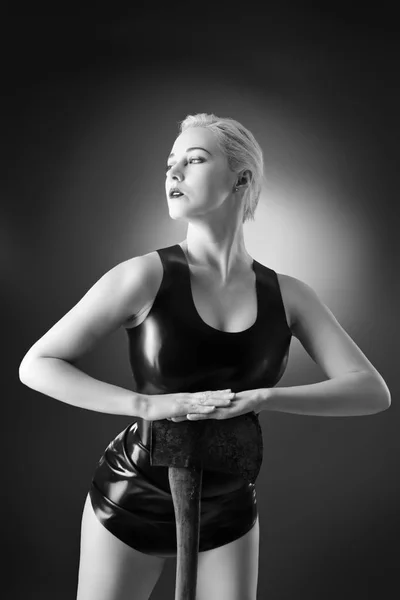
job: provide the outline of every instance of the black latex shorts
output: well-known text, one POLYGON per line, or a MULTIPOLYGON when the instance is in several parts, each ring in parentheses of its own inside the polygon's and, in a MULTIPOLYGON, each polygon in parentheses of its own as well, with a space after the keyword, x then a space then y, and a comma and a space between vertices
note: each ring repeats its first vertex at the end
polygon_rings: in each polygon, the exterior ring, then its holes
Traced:
MULTIPOLYGON (((165 557, 176 556, 177 549, 175 516, 168 478, 168 467, 156 467, 150 465, 150 453, 148 445, 144 445, 140 436, 141 420, 132 423, 116 436, 106 449, 98 464, 94 474, 90 490, 90 496, 93 508, 98 519, 112 534, 133 548, 147 554, 165 557)), ((241 537, 253 527, 257 518, 257 508, 255 484, 245 481, 242 477, 221 472, 204 470, 202 482, 199 553, 224 545, 241 537)))

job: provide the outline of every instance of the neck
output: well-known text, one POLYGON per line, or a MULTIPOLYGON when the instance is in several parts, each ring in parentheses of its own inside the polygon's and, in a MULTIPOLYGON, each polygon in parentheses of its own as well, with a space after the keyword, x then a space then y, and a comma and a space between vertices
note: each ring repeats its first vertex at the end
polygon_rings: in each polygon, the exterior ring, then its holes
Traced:
POLYGON ((243 234, 243 228, 241 224, 236 231, 229 231, 226 235, 222 236, 217 235, 212 232, 189 226, 186 238, 181 245, 186 254, 189 264, 208 271, 224 283, 229 279, 235 275, 251 266, 253 259, 248 253, 245 246, 243 234))

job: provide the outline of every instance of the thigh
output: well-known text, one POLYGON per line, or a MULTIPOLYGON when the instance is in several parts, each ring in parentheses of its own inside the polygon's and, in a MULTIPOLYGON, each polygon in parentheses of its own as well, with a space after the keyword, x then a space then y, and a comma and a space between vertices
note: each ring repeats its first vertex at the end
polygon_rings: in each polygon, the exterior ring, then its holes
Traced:
POLYGON ((252 529, 240 538, 226 545, 207 551, 199 553, 198 558, 197 593, 196 600, 256 600, 258 577, 259 547, 259 521, 258 517, 252 529))
POLYGON ((77 600, 148 600, 165 564, 165 558, 148 555, 135 550, 114 536, 100 523, 95 514, 88 494, 85 504, 82 517, 77 600))

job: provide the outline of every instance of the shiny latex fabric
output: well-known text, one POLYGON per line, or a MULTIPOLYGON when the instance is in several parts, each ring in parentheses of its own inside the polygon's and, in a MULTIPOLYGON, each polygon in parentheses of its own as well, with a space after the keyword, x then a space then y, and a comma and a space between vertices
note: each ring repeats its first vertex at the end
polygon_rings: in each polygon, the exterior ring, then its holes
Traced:
MULTIPOLYGON (((233 392, 275 386, 285 371, 292 334, 287 322, 278 279, 275 271, 254 260, 257 301, 257 316, 255 322, 247 329, 240 332, 224 332, 208 325, 201 318, 194 304, 191 289, 190 270, 184 251, 177 245, 157 250, 163 266, 163 277, 150 312, 140 325, 127 330, 130 362, 137 392, 145 394, 160 394, 224 389, 231 388, 233 392)), ((96 516, 109 531, 130 546, 144 553, 160 556, 176 556, 176 524, 168 477, 168 467, 151 466, 151 447, 152 421, 137 419, 116 436, 106 449, 95 471, 89 493, 96 516)), ((204 469, 202 484, 199 552, 212 549, 237 539, 249 531, 256 521, 257 513, 255 482, 245 481, 241 476, 204 469)), ((263 442, 257 413, 251 412, 255 434, 261 447, 263 442)))

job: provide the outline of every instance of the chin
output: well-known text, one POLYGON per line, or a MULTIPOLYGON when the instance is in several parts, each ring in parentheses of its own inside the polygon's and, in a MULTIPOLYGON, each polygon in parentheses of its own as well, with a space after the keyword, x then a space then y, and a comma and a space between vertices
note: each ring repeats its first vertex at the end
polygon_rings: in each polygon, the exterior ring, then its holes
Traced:
POLYGON ((181 220, 187 218, 183 211, 179 210, 173 208, 172 210, 170 207, 169 211, 169 215, 171 219, 176 220, 181 220))
POLYGON ((170 215, 169 215, 171 219, 177 221, 190 222, 190 220, 191 220, 189 216, 183 215, 171 214, 170 212, 170 215))
POLYGON ((189 217, 188 213, 187 206, 179 205, 181 206, 175 205, 175 206, 170 204, 168 208, 169 208, 169 214, 172 219, 184 219, 189 217))

